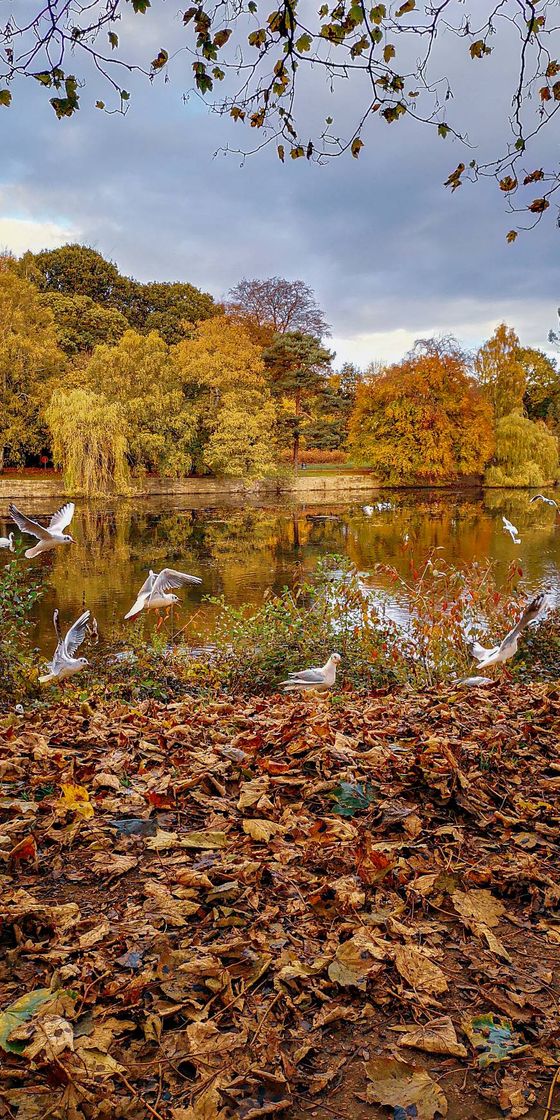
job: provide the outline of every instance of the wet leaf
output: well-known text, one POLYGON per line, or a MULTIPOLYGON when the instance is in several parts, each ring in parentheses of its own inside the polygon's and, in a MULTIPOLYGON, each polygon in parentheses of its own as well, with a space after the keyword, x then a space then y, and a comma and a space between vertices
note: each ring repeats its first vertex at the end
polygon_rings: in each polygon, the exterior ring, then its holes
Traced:
POLYGON ((404 1062, 391 1058, 380 1057, 372 1059, 364 1064, 368 1082, 366 1093, 368 1102, 392 1106, 399 1115, 405 1117, 415 1117, 419 1120, 431 1120, 438 1115, 445 1117, 448 1110, 447 1101, 443 1092, 426 1071, 418 1069, 404 1062))
POLYGON ((30 1019, 41 1006, 54 999, 52 989, 37 989, 22 996, 2 1012, 0 1014, 0 1045, 4 1051, 21 1054, 25 1048, 25 1043, 18 1042, 10 1043, 9 1037, 12 1032, 30 1019))

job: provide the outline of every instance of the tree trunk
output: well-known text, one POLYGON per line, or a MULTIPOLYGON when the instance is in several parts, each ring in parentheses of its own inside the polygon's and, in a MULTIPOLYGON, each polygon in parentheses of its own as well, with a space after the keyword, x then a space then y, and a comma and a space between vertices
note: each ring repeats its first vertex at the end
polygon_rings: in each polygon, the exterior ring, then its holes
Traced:
POLYGON ((293 451, 293 467, 294 471, 297 471, 299 466, 299 451, 300 441, 299 420, 301 409, 301 395, 298 391, 295 396, 295 405, 296 427, 294 432, 293 451))

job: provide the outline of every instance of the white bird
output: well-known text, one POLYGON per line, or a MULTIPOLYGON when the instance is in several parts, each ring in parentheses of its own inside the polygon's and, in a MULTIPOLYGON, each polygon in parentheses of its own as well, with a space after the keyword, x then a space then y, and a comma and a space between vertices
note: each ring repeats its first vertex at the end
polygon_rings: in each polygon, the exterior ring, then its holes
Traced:
POLYGON ((134 618, 143 610, 159 610, 163 608, 170 608, 174 603, 179 602, 178 596, 170 593, 171 589, 181 587, 188 583, 199 585, 203 582, 200 578, 166 568, 158 574, 151 570, 145 582, 138 593, 136 601, 131 609, 125 616, 126 620, 134 618))
POLYGON ((14 534, 13 532, 10 532, 8 537, 0 537, 0 549, 8 549, 11 553, 15 552, 15 547, 13 542, 14 534))
POLYGON ((518 530, 505 516, 502 516, 504 530, 510 534, 512 539, 515 544, 520 544, 521 542, 519 537, 518 530))
POLYGON ((463 687, 485 687, 486 685, 495 684, 494 679, 478 675, 474 675, 457 681, 457 685, 463 687))
POLYGON ((373 516, 374 512, 374 507, 369 505, 366 505, 362 507, 362 509, 363 513, 368 517, 369 517, 373 516))
POLYGON ((500 645, 490 648, 483 647, 477 642, 472 643, 470 650, 473 657, 478 661, 480 669, 503 663, 514 655, 517 651, 519 638, 522 633, 531 622, 537 619, 547 602, 548 597, 547 592, 541 591, 530 601, 524 610, 518 622, 508 633, 500 645))
POLYGON ((338 653, 333 653, 323 667, 318 667, 294 673, 289 673, 287 679, 279 683, 284 692, 299 691, 326 691, 334 686, 336 679, 336 670, 341 658, 338 653))
POLYGON ((58 621, 58 610, 54 610, 53 621, 58 643, 52 661, 49 666, 49 672, 39 678, 39 683, 46 684, 56 680, 60 681, 76 674, 89 664, 88 660, 84 657, 75 658, 75 653, 85 638, 90 611, 86 609, 68 631, 64 639, 62 638, 58 621))
POLYGON ((558 504, 552 499, 541 494, 538 494, 530 499, 530 504, 538 500, 552 506, 557 510, 559 509, 558 504))
POLYGON ((38 544, 26 550, 25 555, 28 559, 34 558, 63 544, 74 543, 74 539, 71 535, 64 532, 71 522, 75 511, 75 506, 72 501, 64 505, 51 517, 48 527, 44 526, 20 512, 15 505, 10 504, 9 509, 10 515, 21 531, 38 538, 38 544))

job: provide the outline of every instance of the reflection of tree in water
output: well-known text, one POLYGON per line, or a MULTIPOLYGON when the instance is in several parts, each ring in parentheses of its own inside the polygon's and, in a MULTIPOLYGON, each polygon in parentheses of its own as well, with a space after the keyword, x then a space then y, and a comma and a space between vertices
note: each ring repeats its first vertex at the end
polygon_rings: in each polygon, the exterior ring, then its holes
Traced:
MULTIPOLYGON (((123 618, 150 568, 175 567, 201 576, 204 586, 181 591, 176 621, 180 627, 196 614, 198 635, 210 634, 216 608, 203 602, 204 596, 222 596, 231 604, 259 605, 268 589, 276 592, 315 571, 318 560, 327 553, 347 554, 359 570, 370 573, 367 583, 391 591, 387 576, 374 570, 377 563, 393 565, 402 576, 409 576, 411 565, 419 570, 434 547, 451 565, 460 566, 490 557, 497 561, 498 578, 504 575, 512 559, 519 556, 525 579, 532 587, 544 577, 557 583, 557 565, 560 558, 560 523, 553 508, 539 503, 530 504, 527 491, 487 491, 483 493, 411 491, 386 492, 382 495, 392 506, 365 516, 360 504, 345 504, 293 506, 286 502, 265 506, 223 504, 218 507, 169 509, 170 499, 85 504, 78 507, 72 529, 77 542, 31 563, 41 566, 47 588, 37 634, 42 649, 49 653, 53 642, 52 611, 58 605, 65 621, 74 619, 85 604, 97 615, 102 633, 110 629, 127 630, 123 618), (516 547, 501 525, 503 513, 520 529, 522 544, 516 547)), ((148 632, 155 623, 149 615, 136 623, 148 632)))

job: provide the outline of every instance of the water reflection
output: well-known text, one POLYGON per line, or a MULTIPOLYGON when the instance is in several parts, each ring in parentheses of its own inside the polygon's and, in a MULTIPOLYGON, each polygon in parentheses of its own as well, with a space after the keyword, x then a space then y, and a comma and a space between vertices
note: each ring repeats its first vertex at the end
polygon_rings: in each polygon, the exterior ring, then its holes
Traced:
MULTIPOLYGON (((262 505, 239 501, 210 506, 178 499, 117 500, 100 503, 78 503, 72 530, 76 543, 34 561, 18 560, 23 564, 41 565, 47 589, 39 609, 37 643, 47 653, 52 647, 51 613, 57 604, 65 621, 73 619, 87 604, 97 616, 101 631, 117 626, 125 629, 123 618, 150 568, 175 567, 201 576, 204 586, 182 593, 178 621, 181 626, 196 614, 197 629, 210 631, 215 607, 203 601, 205 595, 221 596, 235 605, 260 603, 268 589, 278 591, 304 573, 313 571, 320 556, 334 552, 348 555, 360 571, 368 574, 367 585, 390 590, 386 575, 372 571, 378 562, 394 565, 402 574, 408 573, 411 555, 418 567, 433 548, 439 548, 443 557, 455 566, 491 556, 497 563, 499 576, 503 577, 512 559, 518 558, 527 588, 545 581, 559 588, 560 520, 553 508, 542 503, 529 504, 530 494, 524 491, 449 492, 420 490, 371 493, 365 513, 362 504, 292 505, 288 501, 262 505), (519 528, 521 544, 516 546, 501 525, 503 513, 519 528)), ((42 503, 21 503, 32 516, 46 516, 53 511, 42 503)), ((0 508, 0 536, 9 528, 6 508, 0 508)), ((16 542, 18 552, 28 545, 18 532, 16 542)), ((149 618, 140 625, 153 625, 149 618)), ((1 554, 0 564, 9 558, 1 554)))

